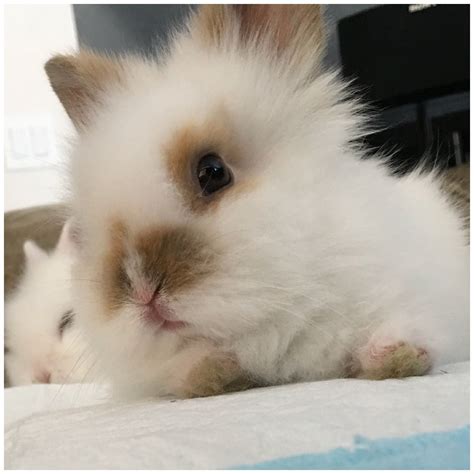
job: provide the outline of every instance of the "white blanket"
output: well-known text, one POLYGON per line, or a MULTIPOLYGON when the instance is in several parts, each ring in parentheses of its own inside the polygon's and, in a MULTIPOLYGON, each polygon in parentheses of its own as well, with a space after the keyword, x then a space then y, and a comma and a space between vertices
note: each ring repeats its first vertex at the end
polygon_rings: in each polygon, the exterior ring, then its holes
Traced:
MULTIPOLYGON (((148 400, 130 403, 108 402, 105 387, 86 385, 40 385, 5 389, 5 467, 11 469, 197 469, 229 468, 245 465, 260 467, 344 467, 344 463, 355 466, 387 467, 388 458, 387 452, 395 453, 393 462, 388 467, 412 467, 437 466, 438 447, 431 452, 426 448, 431 442, 413 435, 443 432, 457 434, 452 440, 454 462, 469 462, 463 432, 461 444, 458 430, 469 424, 469 363, 461 363, 443 367, 430 376, 378 382, 345 379, 258 389, 216 397, 188 400, 148 400), (410 459, 418 452, 413 446, 417 444, 423 447, 415 461, 408 461, 399 444, 387 444, 386 440, 396 440, 401 438, 411 440, 410 459), (384 439, 382 456, 378 459, 369 441, 384 439)), ((444 447, 450 443, 438 440, 444 447)))

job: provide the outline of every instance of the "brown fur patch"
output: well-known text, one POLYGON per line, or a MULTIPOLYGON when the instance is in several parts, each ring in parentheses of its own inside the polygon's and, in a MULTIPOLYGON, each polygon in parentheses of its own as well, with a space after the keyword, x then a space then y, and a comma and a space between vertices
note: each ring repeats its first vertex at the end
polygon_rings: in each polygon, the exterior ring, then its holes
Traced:
POLYGON ((104 56, 98 55, 88 51, 82 51, 76 55, 56 55, 45 64, 45 69, 53 89, 76 127, 81 128, 87 125, 92 107, 100 103, 101 95, 113 84, 121 83, 123 76, 123 64, 117 60, 104 56))
POLYGON ((463 220, 463 226, 465 229, 467 236, 467 243, 469 243, 470 223, 470 164, 464 164, 459 166, 449 169, 440 175, 439 180, 439 184, 442 190, 445 194, 450 202, 457 210, 463 220))
POLYGON ((215 255, 209 243, 203 236, 189 228, 155 228, 142 233, 136 238, 134 246, 143 261, 143 273, 147 280, 161 285, 162 291, 168 294, 172 294, 190 286, 211 273, 214 267, 215 255))
POLYGON ((162 293, 168 295, 174 294, 190 286, 211 273, 214 267, 216 255, 207 241, 203 236, 189 228, 157 228, 144 231, 135 236, 131 236, 122 222, 116 220, 110 227, 110 248, 103 261, 102 274, 101 279, 106 311, 110 315, 125 303, 130 302, 135 283, 127 273, 125 264, 129 248, 141 261, 140 270, 141 276, 152 288, 159 288, 162 293))
POLYGON ((101 279, 105 305, 107 315, 120 307, 126 301, 130 291, 131 283, 126 274, 123 264, 125 256, 125 239, 127 236, 126 228, 122 221, 116 220, 110 225, 110 243, 109 250, 105 257, 103 262, 101 279))
POLYGON ((164 148, 164 153, 169 174, 176 185, 188 207, 195 212, 204 212, 214 209, 224 197, 234 196, 251 189, 255 186, 254 179, 250 178, 248 174, 237 180, 235 171, 239 168, 245 172, 249 170, 250 157, 246 157, 241 147, 232 132, 232 126, 225 111, 221 108, 215 111, 212 118, 201 124, 190 124, 177 131, 173 137, 164 148), (209 196, 203 196, 197 177, 196 169, 200 158, 206 154, 211 152, 220 156, 226 164, 233 171, 234 181, 229 187, 224 188, 209 196))
POLYGON ((191 26, 191 30, 197 39, 201 40, 206 46, 219 46, 225 42, 226 35, 237 26, 241 43, 245 45, 249 42, 259 42, 267 38, 275 47, 277 52, 290 51, 292 55, 297 55, 300 61, 314 59, 316 49, 324 49, 325 41, 325 28, 321 6, 316 4, 286 5, 282 4, 236 5, 213 5, 202 5, 198 11, 191 26))
POLYGON ((358 378, 376 380, 380 380, 392 378, 401 378, 424 375, 428 372, 431 366, 430 359, 426 351, 405 343, 400 343, 399 345, 387 347, 378 357, 373 360, 371 364, 362 364, 360 373, 357 376, 358 378))
POLYGON ((245 390, 256 386, 250 377, 242 369, 236 359, 229 354, 217 351, 199 362, 190 372, 183 386, 177 396, 184 398, 188 398, 214 396, 225 393, 245 390))

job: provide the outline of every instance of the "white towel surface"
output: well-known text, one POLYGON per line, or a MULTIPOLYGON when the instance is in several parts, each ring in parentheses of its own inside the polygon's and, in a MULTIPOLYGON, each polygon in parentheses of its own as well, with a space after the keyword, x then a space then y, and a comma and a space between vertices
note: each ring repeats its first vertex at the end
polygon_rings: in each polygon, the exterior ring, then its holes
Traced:
POLYGON ((199 469, 227 468, 306 453, 323 453, 336 448, 352 448, 357 434, 371 439, 409 436, 420 433, 452 430, 469 424, 469 362, 442 367, 430 376, 377 382, 345 379, 258 389, 216 397, 188 400, 148 400, 130 403, 108 402, 106 387, 89 385, 39 385, 5 389, 5 468, 14 469, 199 469))

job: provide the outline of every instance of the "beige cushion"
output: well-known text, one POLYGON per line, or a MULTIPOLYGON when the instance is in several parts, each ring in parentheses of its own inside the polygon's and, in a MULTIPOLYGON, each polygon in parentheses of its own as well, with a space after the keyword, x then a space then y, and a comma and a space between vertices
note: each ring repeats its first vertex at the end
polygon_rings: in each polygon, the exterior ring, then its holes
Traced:
POLYGON ((23 243, 27 240, 33 240, 41 247, 46 250, 50 250, 54 248, 58 240, 63 225, 66 219, 66 207, 61 204, 40 206, 6 212, 4 218, 4 279, 5 297, 7 297, 15 286, 23 269, 24 263, 23 243))

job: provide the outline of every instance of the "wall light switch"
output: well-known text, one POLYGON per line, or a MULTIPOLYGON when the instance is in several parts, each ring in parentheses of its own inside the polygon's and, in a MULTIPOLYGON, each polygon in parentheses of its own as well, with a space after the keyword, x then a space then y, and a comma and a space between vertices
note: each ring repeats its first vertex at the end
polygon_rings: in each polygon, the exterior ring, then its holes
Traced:
POLYGON ((25 115, 23 116, 7 117, 5 121, 5 149, 6 165, 7 169, 20 169, 39 168, 53 166, 57 163, 57 153, 54 135, 54 131, 52 118, 48 115, 25 115))
POLYGON ((25 159, 29 157, 31 153, 28 132, 27 128, 15 127, 9 127, 7 131, 7 140, 9 141, 11 154, 14 156, 15 160, 21 160, 25 159))
POLYGON ((39 157, 48 157, 50 149, 49 138, 50 133, 48 127, 39 126, 35 127, 29 126, 29 137, 33 155, 39 157))

